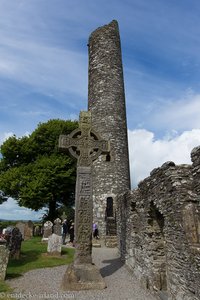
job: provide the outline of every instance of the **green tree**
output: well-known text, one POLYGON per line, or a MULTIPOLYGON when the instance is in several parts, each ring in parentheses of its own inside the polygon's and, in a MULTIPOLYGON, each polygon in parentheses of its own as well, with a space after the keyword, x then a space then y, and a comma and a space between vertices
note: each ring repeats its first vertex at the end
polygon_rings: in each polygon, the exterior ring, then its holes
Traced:
POLYGON ((16 199, 19 205, 36 210, 36 211, 44 207, 48 207, 48 217, 51 221, 56 217, 57 209, 60 205, 68 206, 72 205, 74 198, 76 171, 76 161, 67 154, 58 150, 58 139, 60 134, 68 134, 78 126, 77 122, 59 120, 50 120, 45 123, 40 123, 36 129, 31 135, 20 138, 13 136, 6 140, 1 147, 2 158, 0 162, 0 204, 9 197, 16 199))

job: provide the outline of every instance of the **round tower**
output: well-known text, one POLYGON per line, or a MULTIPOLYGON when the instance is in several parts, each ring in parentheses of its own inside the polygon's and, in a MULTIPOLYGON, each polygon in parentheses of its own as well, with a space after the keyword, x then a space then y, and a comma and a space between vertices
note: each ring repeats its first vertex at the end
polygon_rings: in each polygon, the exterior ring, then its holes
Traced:
POLYGON ((92 114, 92 128, 100 134, 102 138, 110 141, 111 152, 107 155, 102 155, 94 162, 93 169, 93 195, 94 221, 98 223, 99 232, 101 236, 114 235, 116 230, 115 225, 116 219, 115 219, 117 195, 125 192, 130 189, 130 177, 129 164, 127 128, 124 87, 123 72, 119 31, 117 21, 114 20, 109 24, 97 29, 90 35, 88 47, 89 51, 89 76, 88 99, 88 108, 92 114))

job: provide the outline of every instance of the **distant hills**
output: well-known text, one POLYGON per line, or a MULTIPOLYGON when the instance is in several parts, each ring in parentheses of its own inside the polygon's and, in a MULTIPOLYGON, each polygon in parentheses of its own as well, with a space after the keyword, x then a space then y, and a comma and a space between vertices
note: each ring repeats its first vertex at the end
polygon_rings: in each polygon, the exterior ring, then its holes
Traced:
MULTIPOLYGON (((28 222, 29 220, 21 220, 23 219, 16 220, 4 219, 0 219, 0 222, 28 222)), ((41 222, 41 220, 31 220, 33 223, 36 222, 41 222)))

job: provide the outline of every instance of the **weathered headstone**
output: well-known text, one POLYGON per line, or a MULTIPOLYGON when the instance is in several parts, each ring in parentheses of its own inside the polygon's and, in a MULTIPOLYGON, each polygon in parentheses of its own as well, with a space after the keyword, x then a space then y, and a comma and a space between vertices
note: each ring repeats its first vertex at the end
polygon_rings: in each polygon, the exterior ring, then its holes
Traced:
POLYGON ((19 228, 20 231, 22 235, 22 239, 24 240, 25 234, 25 223, 21 222, 17 222, 19 223, 16 223, 16 227, 19 228))
POLYGON ((32 221, 27 221, 29 222, 25 223, 24 232, 24 240, 27 240, 33 237, 33 231, 34 225, 32 221))
POLYGON ((44 224, 43 232, 43 236, 42 241, 48 241, 49 236, 52 234, 52 229, 53 223, 50 221, 46 221, 44 224))
POLYGON ((14 227, 11 233, 10 242, 9 240, 8 248, 10 251, 10 258, 19 259, 20 255, 21 245, 22 239, 22 235, 19 229, 20 228, 14 227))
POLYGON ((62 230, 61 219, 57 218, 54 222, 53 231, 55 234, 61 236, 62 234, 62 230))
POLYGON ((10 227, 5 228, 5 230, 3 230, 4 237, 6 241, 6 246, 8 246, 9 245, 12 232, 12 230, 15 228, 12 226, 8 226, 10 227))
POLYGON ((6 275, 6 271, 9 258, 9 251, 7 247, 6 246, 6 241, 2 242, 0 242, 0 280, 4 280, 6 275))
POLYGON ((62 241, 62 237, 54 233, 53 234, 49 236, 48 241, 47 253, 50 255, 55 256, 60 256, 61 254, 62 241))
POLYGON ((77 166, 76 194, 75 199, 75 259, 73 264, 69 266, 64 276, 62 284, 62 288, 66 290, 98 289, 102 289, 106 287, 105 283, 97 267, 92 262, 92 225, 93 219, 92 188, 91 167, 92 163, 97 157, 103 153, 109 153, 109 144, 107 141, 100 139, 99 135, 91 129, 91 112, 81 112, 79 120, 79 128, 73 131, 69 136, 61 135, 59 139, 59 148, 64 149, 68 149, 71 154, 78 159, 77 166))
POLYGON ((41 234, 41 226, 37 225, 35 226, 34 227, 33 232, 34 236, 40 236, 41 234))

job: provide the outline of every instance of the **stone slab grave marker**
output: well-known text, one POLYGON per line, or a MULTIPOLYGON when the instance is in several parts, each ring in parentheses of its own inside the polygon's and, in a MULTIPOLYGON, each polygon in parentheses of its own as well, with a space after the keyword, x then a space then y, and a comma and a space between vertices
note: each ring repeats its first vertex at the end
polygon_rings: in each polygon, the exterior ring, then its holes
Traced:
POLYGON ((48 255, 56 256, 60 256, 61 254, 62 242, 62 238, 61 236, 54 233, 53 234, 49 236, 48 240, 48 244, 47 251, 48 255))
POLYGON ((16 225, 16 226, 20 231, 22 235, 22 239, 24 240, 25 234, 25 223, 21 222, 17 222, 16 225))
POLYGON ((24 240, 28 240, 32 238, 33 236, 33 231, 34 225, 32 221, 30 219, 29 221, 25 223, 24 232, 24 240))
POLYGON ((60 218, 58 218, 54 220, 53 233, 60 236, 62 235, 62 227, 61 222, 62 222, 60 218))
POLYGON ((20 257, 20 253, 22 240, 22 235, 19 229, 20 228, 14 227, 11 233, 11 236, 9 241, 8 248, 10 251, 10 258, 17 259, 21 258, 20 257))
POLYGON ((52 234, 52 229, 53 223, 51 221, 47 221, 44 223, 43 236, 42 241, 48 241, 49 236, 52 234))
POLYGON ((98 134, 91 128, 91 112, 81 111, 79 119, 79 128, 75 130, 69 135, 61 135, 59 138, 59 149, 68 150, 77 160, 77 175, 76 184, 75 207, 75 256, 74 263, 68 267, 63 279, 62 286, 63 290, 103 289, 106 287, 105 283, 97 267, 92 262, 92 226, 93 216, 92 189, 91 167, 92 162, 102 154, 109 152, 110 145, 108 141, 102 140, 98 134))

